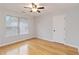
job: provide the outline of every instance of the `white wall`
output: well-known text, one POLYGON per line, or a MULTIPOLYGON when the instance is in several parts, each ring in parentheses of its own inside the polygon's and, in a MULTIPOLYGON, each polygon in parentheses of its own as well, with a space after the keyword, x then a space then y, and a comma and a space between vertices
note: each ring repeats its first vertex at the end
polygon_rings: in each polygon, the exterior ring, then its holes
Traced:
POLYGON ((66 11, 62 12, 62 11, 57 14, 58 13, 54 14, 52 13, 50 14, 42 15, 36 18, 36 23, 37 27, 36 25, 37 33, 37 37, 43 39, 45 39, 50 41, 54 40, 52 38, 53 35, 52 34, 52 20, 54 15, 66 15, 65 20, 66 21, 65 24, 65 39, 64 40, 65 44, 71 45, 72 46, 79 47, 79 10, 77 10, 73 9, 75 10, 66 11))
POLYGON ((46 39, 49 40, 47 39, 51 40, 52 38, 51 34, 52 35, 51 29, 52 31, 51 27, 52 23, 52 19, 51 21, 52 17, 50 14, 45 14, 47 15, 43 15, 36 18, 36 23, 37 35, 38 38, 46 39))
POLYGON ((66 32, 66 36, 65 41, 68 45, 69 44, 79 47, 79 10, 75 10, 71 11, 67 13, 66 14, 66 19, 65 17, 66 23, 66 30, 65 28, 66 32))
POLYGON ((5 9, 0 9, 0 46, 14 42, 20 40, 28 39, 34 37, 34 25, 33 27, 34 23, 33 18, 32 16, 24 15, 18 13, 5 9), (5 37, 5 23, 4 18, 6 15, 10 15, 20 17, 26 17, 28 21, 29 27, 29 34, 25 35, 15 36, 9 37, 5 37))

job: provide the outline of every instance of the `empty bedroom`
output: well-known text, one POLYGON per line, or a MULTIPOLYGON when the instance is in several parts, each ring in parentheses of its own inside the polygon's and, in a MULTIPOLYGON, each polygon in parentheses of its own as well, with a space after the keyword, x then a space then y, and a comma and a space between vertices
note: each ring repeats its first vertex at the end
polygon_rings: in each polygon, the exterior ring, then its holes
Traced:
POLYGON ((78 55, 79 53, 79 3, 0 3, 0 55, 78 55))

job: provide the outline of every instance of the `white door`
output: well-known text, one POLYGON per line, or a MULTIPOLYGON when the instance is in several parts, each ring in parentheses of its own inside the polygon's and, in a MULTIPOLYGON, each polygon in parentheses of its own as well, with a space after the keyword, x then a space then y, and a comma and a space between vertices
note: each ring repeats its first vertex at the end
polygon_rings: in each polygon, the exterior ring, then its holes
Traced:
POLYGON ((53 19, 53 23, 52 27, 53 25, 52 30, 53 34, 52 38, 53 36, 53 41, 56 42, 63 43, 64 42, 65 34, 65 29, 64 31, 65 23, 65 19, 64 21, 65 16, 61 15, 57 15, 59 16, 54 16, 53 19))

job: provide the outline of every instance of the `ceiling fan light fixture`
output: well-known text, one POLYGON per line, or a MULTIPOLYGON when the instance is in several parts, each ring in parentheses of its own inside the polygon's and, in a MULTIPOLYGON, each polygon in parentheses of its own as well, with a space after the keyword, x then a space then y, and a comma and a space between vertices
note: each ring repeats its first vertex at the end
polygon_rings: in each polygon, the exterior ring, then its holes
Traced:
POLYGON ((32 11, 35 12, 37 11, 37 8, 32 8, 32 11))
POLYGON ((40 9, 44 9, 44 7, 39 5, 39 3, 31 3, 31 5, 30 3, 28 7, 24 7, 24 8, 28 8, 32 10, 29 12, 36 12, 40 13, 40 9))

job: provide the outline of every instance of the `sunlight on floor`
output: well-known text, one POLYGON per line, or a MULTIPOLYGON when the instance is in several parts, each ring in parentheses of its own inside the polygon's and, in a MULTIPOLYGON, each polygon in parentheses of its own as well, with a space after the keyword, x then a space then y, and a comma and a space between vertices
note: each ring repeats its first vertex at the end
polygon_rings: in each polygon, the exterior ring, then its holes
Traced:
POLYGON ((17 54, 23 55, 28 54, 28 45, 23 45, 19 47, 8 51, 6 54, 7 55, 19 55, 17 54))

